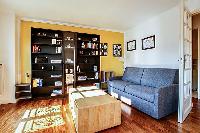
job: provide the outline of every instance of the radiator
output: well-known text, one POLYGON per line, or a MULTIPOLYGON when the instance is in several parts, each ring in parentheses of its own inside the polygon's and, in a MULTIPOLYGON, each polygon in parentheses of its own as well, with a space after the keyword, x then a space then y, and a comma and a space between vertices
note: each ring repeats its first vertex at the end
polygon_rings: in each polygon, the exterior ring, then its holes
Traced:
POLYGON ((0 96, 3 95, 4 87, 4 65, 2 64, 0 64, 0 96))

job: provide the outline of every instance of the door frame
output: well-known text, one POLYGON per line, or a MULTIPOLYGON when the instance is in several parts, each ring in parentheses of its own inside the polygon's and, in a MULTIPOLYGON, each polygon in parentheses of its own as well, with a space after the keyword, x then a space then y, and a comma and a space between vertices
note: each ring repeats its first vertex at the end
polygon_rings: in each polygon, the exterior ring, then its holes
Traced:
POLYGON ((198 99, 200 99, 200 28, 198 28, 198 92, 197 90, 198 95, 198 99))
POLYGON ((198 50, 197 48, 198 53, 198 57, 197 61, 198 65, 198 67, 197 65, 198 68, 197 72, 198 70, 197 81, 197 91, 198 95, 197 98, 200 99, 200 28, 196 28, 191 30, 197 30, 198 34, 198 39, 197 44, 198 42, 197 46, 198 44, 198 50))

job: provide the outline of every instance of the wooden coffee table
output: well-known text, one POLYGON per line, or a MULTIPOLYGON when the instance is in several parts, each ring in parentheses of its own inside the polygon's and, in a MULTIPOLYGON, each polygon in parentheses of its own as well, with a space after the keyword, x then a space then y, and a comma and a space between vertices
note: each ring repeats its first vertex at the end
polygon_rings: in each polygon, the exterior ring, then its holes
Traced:
POLYGON ((97 89, 90 89, 84 90, 86 89, 81 90, 75 89, 70 93, 69 100, 69 104, 72 115, 76 129, 77 133, 91 133, 99 131, 116 126, 121 124, 121 102, 118 100, 112 97, 101 90, 97 89))

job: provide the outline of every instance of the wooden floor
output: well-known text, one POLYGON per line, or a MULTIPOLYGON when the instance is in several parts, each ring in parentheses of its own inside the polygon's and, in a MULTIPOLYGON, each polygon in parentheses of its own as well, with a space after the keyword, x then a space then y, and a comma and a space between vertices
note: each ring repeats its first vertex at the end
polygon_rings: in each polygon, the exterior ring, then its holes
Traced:
MULTIPOLYGON (((15 104, 0 105, 0 133, 11 133, 17 131, 18 133, 21 129, 24 132, 46 132, 50 133, 61 132, 71 133, 75 132, 73 123, 70 112, 68 106, 68 101, 61 99, 51 99, 49 100, 34 100, 19 102, 15 104), (46 115, 45 113, 40 110, 47 110, 46 115), (58 116, 55 119, 54 116, 58 116), (57 121, 60 120, 60 122, 57 121)), ((175 113, 165 118, 158 120, 156 120, 141 112, 129 106, 122 104, 122 124, 116 127, 102 131, 102 133, 138 133, 147 132, 151 133, 156 132, 170 132, 174 133, 181 132, 189 132, 200 133, 200 103, 195 99, 193 99, 194 106, 190 115, 183 124, 177 124, 177 114, 175 113)))

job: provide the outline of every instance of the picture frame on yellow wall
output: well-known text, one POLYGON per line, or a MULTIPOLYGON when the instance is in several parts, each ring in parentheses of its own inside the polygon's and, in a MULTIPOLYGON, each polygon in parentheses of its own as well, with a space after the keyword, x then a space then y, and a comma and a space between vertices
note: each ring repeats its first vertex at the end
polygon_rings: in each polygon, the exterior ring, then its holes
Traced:
POLYGON ((100 43, 100 56, 107 56, 108 54, 108 43, 100 43))
POLYGON ((121 57, 122 55, 122 48, 121 44, 113 44, 113 56, 116 57, 121 57))

